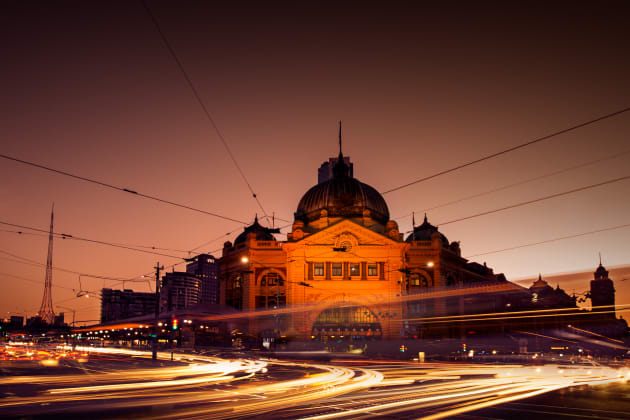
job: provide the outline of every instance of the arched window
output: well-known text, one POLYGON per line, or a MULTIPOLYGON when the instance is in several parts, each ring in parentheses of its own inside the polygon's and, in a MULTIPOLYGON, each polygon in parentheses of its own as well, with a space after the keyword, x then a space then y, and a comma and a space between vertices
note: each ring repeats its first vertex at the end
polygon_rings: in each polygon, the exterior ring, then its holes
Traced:
POLYGON ((262 276, 261 281, 261 286, 284 286, 284 281, 283 277, 279 274, 275 272, 269 272, 262 276))
POLYGON ((410 273, 408 279, 408 283, 410 288, 425 288, 429 287, 429 281, 425 276, 420 273, 415 272, 411 272, 413 273, 410 273))
POLYGON ((381 334, 381 326, 376 315, 367 306, 353 305, 339 306, 327 308, 318 315, 312 327, 312 335, 319 337, 326 335, 338 335, 343 334, 354 339, 380 338, 381 334))
POLYGON ((242 280, 240 274, 236 274, 229 278, 227 282, 226 289, 226 304, 233 307, 237 309, 242 309, 242 280))
POLYGON ((449 274, 448 276, 447 274, 446 282, 447 286, 451 286, 456 285, 457 282, 455 277, 453 274, 449 274))
POLYGON ((256 296, 255 301, 256 309, 267 309, 281 307, 286 305, 286 295, 284 287, 285 283, 284 279, 280 273, 270 271, 265 273, 260 279, 260 284, 261 288, 256 296))

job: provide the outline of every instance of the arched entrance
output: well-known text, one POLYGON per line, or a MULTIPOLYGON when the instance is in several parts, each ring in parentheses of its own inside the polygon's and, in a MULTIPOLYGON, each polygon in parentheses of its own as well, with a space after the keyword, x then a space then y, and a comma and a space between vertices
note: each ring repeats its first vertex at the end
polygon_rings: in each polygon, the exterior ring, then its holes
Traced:
POLYGON ((325 342, 333 341, 336 342, 359 341, 378 339, 382 338, 382 329, 377 317, 367 306, 347 304, 349 305, 338 306, 327 308, 318 315, 313 325, 311 336, 313 340, 325 342))

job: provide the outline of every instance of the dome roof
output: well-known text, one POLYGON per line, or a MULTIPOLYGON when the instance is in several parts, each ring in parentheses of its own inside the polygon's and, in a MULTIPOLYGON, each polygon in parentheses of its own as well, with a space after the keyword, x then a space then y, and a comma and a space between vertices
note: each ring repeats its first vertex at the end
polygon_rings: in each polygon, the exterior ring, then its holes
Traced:
POLYGON ((444 246, 448 246, 449 242, 447 238, 443 234, 439 232, 438 228, 429 223, 425 213, 424 221, 422 225, 414 227, 413 232, 406 238, 406 242, 417 241, 430 241, 433 234, 437 232, 439 234, 444 246))
POLYGON ((316 185, 307 191, 299 202, 295 216, 296 220, 301 220, 307 223, 319 218, 322 210, 326 210, 329 217, 363 217, 364 211, 369 209, 371 218, 384 224, 389 220, 389 213, 387 205, 384 199, 378 191, 372 187, 355 179, 348 175, 348 167, 344 162, 341 153, 338 162, 333 169, 334 173, 332 179, 316 185))
POLYGON ((594 274, 596 279, 604 279, 608 278, 608 275, 609 273, 603 266, 600 261, 600 263, 594 274))
POLYGON ((539 273, 539 278, 530 286, 530 290, 536 289, 540 289, 551 288, 548 283, 544 280, 543 280, 541 275, 539 273))
POLYGON ((272 234, 272 229, 266 228, 259 224, 256 216, 253 224, 245 228, 243 232, 234 240, 234 245, 245 242, 247 238, 248 234, 253 233, 256 235, 256 240, 261 241, 269 241, 276 240, 272 234))

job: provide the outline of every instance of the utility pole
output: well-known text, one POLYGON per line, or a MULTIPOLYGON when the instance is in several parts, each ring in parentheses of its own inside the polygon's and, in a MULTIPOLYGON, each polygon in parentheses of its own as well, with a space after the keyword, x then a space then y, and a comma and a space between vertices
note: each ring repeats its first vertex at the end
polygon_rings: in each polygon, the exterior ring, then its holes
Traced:
POLYGON ((280 338, 279 313, 278 315, 278 313, 280 306, 280 276, 278 275, 276 279, 277 290, 276 293, 276 308, 275 321, 277 334, 276 343, 276 349, 280 338))
POLYGON ((159 309, 160 291, 159 280, 160 270, 164 269, 164 266, 160 266, 158 261, 155 267, 156 273, 156 284, 155 291, 156 295, 155 316, 153 328, 153 337, 152 356, 152 360, 157 361, 158 329, 159 309))

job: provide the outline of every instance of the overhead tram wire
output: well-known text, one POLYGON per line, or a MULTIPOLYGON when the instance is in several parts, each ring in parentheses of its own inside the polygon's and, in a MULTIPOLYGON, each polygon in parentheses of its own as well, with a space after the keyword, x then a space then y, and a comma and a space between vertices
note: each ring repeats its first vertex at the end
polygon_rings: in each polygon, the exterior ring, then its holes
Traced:
MULTIPOLYGON (((33 283, 40 284, 40 285, 45 283, 45 281, 42 281, 19 276, 12 274, 8 273, 0 272, 0 276, 6 276, 14 278, 20 280, 27 281, 33 283)), ((74 289, 70 287, 60 285, 56 284, 52 284, 52 288, 53 287, 74 291, 74 289)))
POLYGON ((552 138, 587 126, 613 117, 630 111, 630 106, 582 123, 570 127, 535 139, 486 156, 474 160, 439 172, 385 191, 381 192, 382 195, 397 191, 402 189, 455 171, 499 156, 552 138))
MULTIPOLYGON (((119 245, 117 244, 104 241, 86 238, 63 233, 53 232, 53 236, 54 235, 58 238, 65 239, 69 239, 93 243, 139 252, 161 256, 178 259, 183 259, 183 257, 179 256, 150 251, 146 250, 123 245, 119 245)), ((39 232, 48 232, 43 229, 37 228, 0 221, 0 224, 11 226, 19 228, 31 230, 39 232)))
POLYGON ((478 217, 491 214, 510 209, 519 207, 554 198, 602 186, 630 179, 630 174, 625 176, 602 182, 554 194, 519 203, 514 204, 491 210, 482 212, 468 216, 439 223, 436 225, 441 226, 475 218, 478 217))
POLYGON ((18 231, 12 230, 0 229, 0 232, 11 233, 17 234, 20 235, 27 235, 43 237, 47 237, 50 235, 48 234, 47 234, 31 232, 18 231))
POLYGON ((593 234, 609 231, 630 227, 630 222, 629 224, 625 224, 581 233, 559 237, 551 239, 535 242, 519 245, 514 246, 496 250, 466 256, 463 258, 469 259, 475 257, 493 254, 513 250, 529 247, 558 241, 563 240, 576 238, 593 234))
POLYGON ((239 230, 241 229, 239 228, 234 230, 233 230, 217 237, 206 242, 187 251, 189 253, 191 253, 201 248, 211 244, 234 233, 239 230))
MULTIPOLYGON (((234 233, 241 229, 239 228, 217 237, 205 243, 195 247, 186 252, 191 253, 203 247, 234 233)), ((168 266, 165 266, 165 269, 173 269, 179 265, 183 264, 187 261, 179 261, 181 262, 174 263, 168 266)), ((141 277, 145 277, 153 275, 154 271, 146 272, 138 276, 134 277, 135 278, 141 277)), ((209 251, 205 251, 209 254, 212 255, 222 250, 224 248, 219 248, 209 251)), ((281 230, 291 226, 292 226, 292 223, 290 223, 277 228, 281 230)), ((151 288, 151 284, 149 281, 149 288, 151 288)))
POLYGON ((454 200, 417 211, 406 214, 405 215, 393 218, 393 220, 398 220, 412 216, 413 213, 422 213, 465 201, 508 189, 528 183, 546 178, 567 172, 597 163, 621 157, 630 154, 630 150, 625 150, 620 152, 598 159, 576 165, 552 172, 496 188, 471 195, 454 200))
POLYGON ((83 181, 91 183, 115 190, 132 194, 144 198, 197 212, 230 221, 246 225, 246 222, 193 207, 146 194, 141 193, 127 188, 117 186, 100 181, 70 173, 43 165, 9 156, 4 154, 0 154, 0 158, 2 158, 27 165, 35 167, 49 171, 83 181))
MULTIPOLYGON (((182 250, 169 248, 165 248, 153 246, 145 245, 130 244, 120 243, 111 243, 114 245, 127 246, 137 248, 151 249, 153 250, 168 251, 186 253, 191 252, 187 250, 182 250)), ((30 235, 35 236, 44 237, 48 238, 49 234, 40 233, 9 230, 0 229, 0 232, 12 233, 22 235, 30 235)))
POLYGON ((182 74, 204 113, 208 121, 220 140, 249 190, 265 217, 269 217, 262 205, 262 204, 240 166, 236 160, 223 135, 214 120, 187 72, 161 27, 156 17, 151 10, 145 0, 142 3, 147 13, 155 26, 158 33, 182 74))
MULTIPOLYGON (((105 280, 116 281, 134 282, 137 278, 131 278, 113 277, 82 272, 59 267, 53 265, 53 270, 55 270, 67 273, 78 275, 85 277, 105 280)), ((39 262, 35 260, 20 256, 9 252, 4 250, 0 250, 0 253, 7 255, 14 258, 13 260, 4 257, 0 257, 7 260, 24 264, 29 265, 41 267, 46 267, 46 264, 39 262)))

